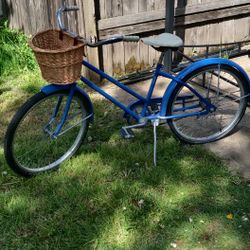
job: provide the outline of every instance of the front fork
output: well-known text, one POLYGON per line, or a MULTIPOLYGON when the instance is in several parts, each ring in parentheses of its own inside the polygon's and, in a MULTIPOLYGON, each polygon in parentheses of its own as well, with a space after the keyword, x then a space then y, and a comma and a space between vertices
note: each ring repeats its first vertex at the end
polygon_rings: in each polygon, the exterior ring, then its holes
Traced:
POLYGON ((70 89, 70 92, 68 96, 66 104, 64 109, 64 113, 62 118, 60 122, 53 133, 52 131, 51 133, 50 128, 52 123, 57 115, 61 105, 63 97, 61 96, 58 97, 58 100, 53 112, 52 116, 50 118, 49 122, 44 128, 44 132, 48 133, 51 137, 53 139, 57 138, 67 118, 70 107, 75 91, 76 87, 76 83, 73 83, 70 89))

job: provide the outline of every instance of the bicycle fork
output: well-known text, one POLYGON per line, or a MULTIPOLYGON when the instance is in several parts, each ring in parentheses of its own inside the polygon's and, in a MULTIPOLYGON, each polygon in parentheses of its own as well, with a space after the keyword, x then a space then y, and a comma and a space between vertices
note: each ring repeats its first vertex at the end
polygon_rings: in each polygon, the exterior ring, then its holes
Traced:
MULTIPOLYGON (((64 125, 66 120, 67 120, 69 111, 73 97, 75 92, 76 86, 75 82, 70 89, 70 93, 69 93, 62 118, 60 122, 57 126, 53 133, 53 131, 50 130, 51 125, 56 117, 59 111, 60 107, 62 103, 63 96, 59 96, 58 99, 58 100, 52 115, 50 118, 49 123, 43 128, 44 132, 49 134, 52 139, 55 139, 68 131, 79 124, 88 119, 91 117, 92 117, 93 113, 85 117, 75 124, 72 125, 67 128, 63 131, 61 133, 61 130, 64 125)), ((73 118, 81 113, 81 112, 77 113, 71 118, 73 118)))

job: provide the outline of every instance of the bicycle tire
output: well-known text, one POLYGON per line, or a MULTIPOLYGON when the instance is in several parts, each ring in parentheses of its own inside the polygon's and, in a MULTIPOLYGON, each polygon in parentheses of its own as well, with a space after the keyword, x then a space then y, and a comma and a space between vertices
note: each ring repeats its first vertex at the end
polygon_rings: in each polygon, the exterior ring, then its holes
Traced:
MULTIPOLYGON (((181 80, 188 83, 190 85, 198 92, 204 96, 206 93, 206 98, 217 107, 216 111, 200 116, 193 116, 179 119, 172 119, 168 120, 169 127, 180 141, 191 144, 201 144, 216 141, 226 136, 232 132, 244 115, 247 103, 247 98, 246 98, 248 91, 247 83, 240 73, 237 70, 230 66, 222 64, 213 64, 215 65, 206 66, 192 72, 181 80), (226 105, 226 108, 222 110, 223 106, 219 103, 223 100, 227 101, 230 105, 226 105), (230 111, 233 111, 235 107, 235 113, 230 116, 230 111), (221 123, 217 120, 220 118, 221 123)), ((173 115, 190 112, 186 110, 179 112, 178 109, 182 104, 183 108, 183 99, 180 103, 181 98, 193 95, 190 99, 194 99, 192 104, 192 100, 184 101, 192 105, 197 105, 199 102, 197 110, 202 110, 204 105, 192 92, 179 83, 170 98, 167 110, 167 115, 173 115)), ((189 110, 192 112, 196 110, 189 110)))
MULTIPOLYGON (((55 98, 59 98, 61 95, 64 103, 67 99, 69 91, 65 90, 60 90, 47 95, 42 92, 40 92, 30 98, 23 104, 14 116, 7 129, 5 137, 4 146, 5 159, 12 170, 16 173, 25 177, 29 177, 44 172, 57 169, 61 163, 69 158, 77 151, 86 135, 89 127, 89 122, 87 119, 78 125, 79 131, 76 131, 77 125, 60 137, 54 140, 46 134, 42 128, 36 127, 36 124, 45 125, 44 121, 48 122, 48 117, 51 116, 49 104, 50 98, 53 102, 55 98), (70 147, 65 146, 66 150, 64 153, 64 145, 68 145, 68 141, 63 141, 62 139, 70 139, 72 135, 73 140, 72 145, 70 141, 70 147), (61 147, 63 153, 60 155, 61 152, 56 152, 56 148, 54 148, 53 144, 61 147), (49 140, 48 144, 42 144, 43 140, 47 139, 49 140), (75 130, 77 135, 74 140, 73 130, 75 130), (43 165, 39 165, 39 159, 43 165), (49 115, 44 113, 48 110, 49 115), (28 130, 24 129, 27 124, 28 130), (25 148, 25 154, 23 151, 22 147, 25 148), (40 107, 42 112, 38 112, 40 107), (61 157, 56 157, 58 153, 61 157), (24 159, 25 155, 27 155, 27 159, 24 159), (55 152, 55 156, 51 155, 55 152), (35 112, 37 109, 37 116, 35 112), (45 146, 42 148, 38 147, 45 146)), ((72 120, 77 119, 73 117, 74 107, 78 107, 77 111, 83 118, 88 113, 84 102, 79 94, 75 93, 73 97, 68 116, 73 116, 72 120)), ((55 119, 54 129, 62 118, 59 115, 55 119)), ((61 105, 58 114, 63 114, 64 110, 64 105, 61 105)), ((73 121, 68 121, 64 123, 69 123, 73 121)))

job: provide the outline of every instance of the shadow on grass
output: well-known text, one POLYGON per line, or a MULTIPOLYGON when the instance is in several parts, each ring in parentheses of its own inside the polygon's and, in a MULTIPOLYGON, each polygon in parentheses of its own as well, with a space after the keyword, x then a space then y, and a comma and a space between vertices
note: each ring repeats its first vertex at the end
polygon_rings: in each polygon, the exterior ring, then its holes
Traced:
MULTIPOLYGON (((62 249, 167 249, 176 244, 178 249, 249 249, 249 221, 244 218, 249 218, 250 189, 245 182, 236 177, 230 176, 220 160, 200 147, 182 145, 163 127, 158 130, 158 165, 155 169, 152 165, 153 154, 152 137, 152 131, 150 127, 136 133, 136 138, 130 142, 119 138, 119 130, 125 122, 119 117, 123 114, 106 101, 98 100, 94 102, 96 114, 95 122, 90 130, 91 142, 83 144, 77 155, 62 165, 59 171, 40 175, 34 178, 26 180, 13 174, 4 162, 2 149, 0 149, 0 156, 1 172, 7 171, 7 175, 3 174, 0 178, 0 221, 2 228, 0 243, 3 249, 17 248, 21 246, 26 249, 62 249), (232 220, 225 218, 230 212, 233 216, 232 220)), ((2 122, 1 129, 5 126, 7 122, 2 122)), ((15 104, 9 110, 14 110, 15 104)))

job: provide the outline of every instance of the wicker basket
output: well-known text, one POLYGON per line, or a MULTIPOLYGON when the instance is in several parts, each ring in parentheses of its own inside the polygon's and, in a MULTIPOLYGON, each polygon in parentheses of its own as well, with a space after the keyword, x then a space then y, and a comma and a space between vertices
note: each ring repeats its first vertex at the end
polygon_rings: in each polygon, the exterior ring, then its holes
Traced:
POLYGON ((64 33, 58 30, 45 30, 47 31, 40 32, 33 36, 29 42, 29 46, 31 47, 34 52, 42 73, 43 78, 48 82, 58 84, 69 84, 76 81, 80 77, 82 64, 81 64, 84 52, 84 43, 77 41, 66 33, 64 33))

